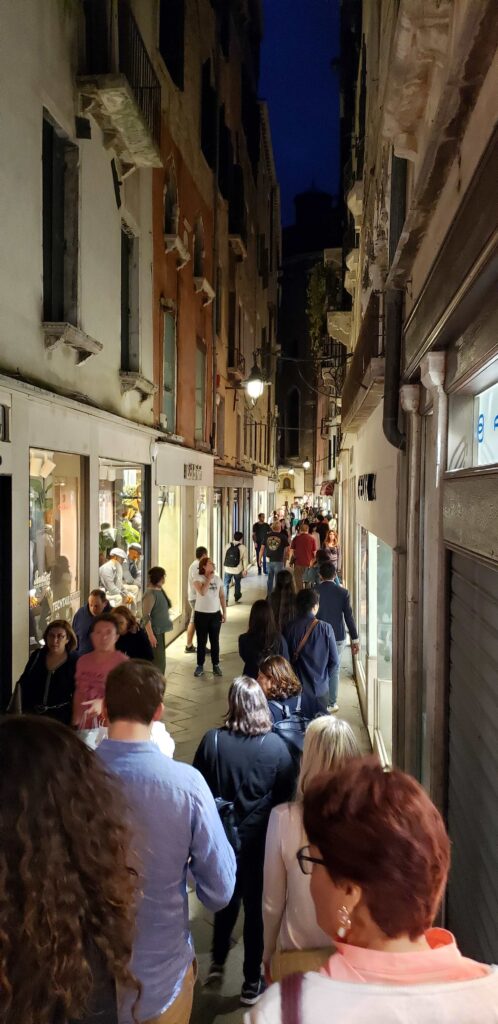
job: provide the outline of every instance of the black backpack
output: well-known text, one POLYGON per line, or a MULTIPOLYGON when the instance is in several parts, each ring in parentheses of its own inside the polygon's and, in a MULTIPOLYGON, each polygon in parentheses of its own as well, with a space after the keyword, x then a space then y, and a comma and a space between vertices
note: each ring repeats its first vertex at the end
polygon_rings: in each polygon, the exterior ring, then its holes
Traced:
POLYGON ((300 693, 295 710, 292 713, 287 706, 271 699, 268 703, 276 707, 283 712, 284 718, 279 721, 273 723, 272 731, 281 737, 287 745, 290 753, 295 760, 299 760, 303 751, 305 732, 311 720, 305 716, 301 710, 301 695, 300 693))
POLYGON ((238 543, 231 542, 226 552, 224 562, 224 566, 228 568, 235 568, 239 566, 240 560, 240 548, 238 543))

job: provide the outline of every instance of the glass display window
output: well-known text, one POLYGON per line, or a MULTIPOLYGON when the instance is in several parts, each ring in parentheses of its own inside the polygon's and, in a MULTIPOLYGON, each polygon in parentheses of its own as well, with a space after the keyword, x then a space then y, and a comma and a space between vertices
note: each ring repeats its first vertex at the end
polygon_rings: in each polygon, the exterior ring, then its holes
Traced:
POLYGON ((377 629, 377 726, 383 742, 388 761, 392 763, 392 613, 392 588, 393 558, 392 549, 379 539, 375 537, 377 552, 377 570, 376 579, 377 597, 376 601, 377 607, 376 625, 377 629))
POLYGON ((368 627, 368 532, 362 527, 358 526, 359 550, 358 575, 359 579, 358 592, 358 626, 360 642, 360 659, 365 675, 367 670, 368 642, 367 644, 368 627))
POLYGON ((195 490, 196 526, 196 546, 204 546, 209 552, 209 516, 208 489, 204 486, 197 486, 195 490))
MULTIPOLYGON (((123 584, 123 596, 131 596, 136 611, 142 593, 145 575, 143 563, 144 549, 143 504, 144 467, 139 465, 100 459, 99 464, 99 569, 108 561, 112 548, 117 547, 122 548, 127 557, 122 566, 123 584)), ((119 596, 111 604, 119 603, 119 596)))
POLYGON ((64 619, 70 622, 86 596, 86 584, 82 579, 83 495, 83 459, 78 455, 31 448, 29 455, 29 623, 30 644, 37 644, 50 620, 64 619))
POLYGON ((172 604, 170 612, 172 617, 178 617, 182 612, 182 510, 181 506, 182 486, 164 485, 159 488, 158 503, 158 547, 159 559, 158 564, 166 570, 166 579, 164 588, 172 604))

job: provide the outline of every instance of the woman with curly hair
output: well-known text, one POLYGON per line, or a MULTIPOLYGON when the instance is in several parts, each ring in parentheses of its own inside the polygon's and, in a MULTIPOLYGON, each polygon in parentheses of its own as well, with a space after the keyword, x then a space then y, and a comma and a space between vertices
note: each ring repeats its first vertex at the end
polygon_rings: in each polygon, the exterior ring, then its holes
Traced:
POLYGON ((0 721, 0 1021, 4 1024, 64 1024, 76 1020, 82 1024, 117 1024, 115 983, 139 993, 139 987, 128 968, 132 947, 137 872, 130 865, 129 838, 122 795, 99 761, 71 730, 50 718, 15 716, 0 721))
POLYGON ((299 696, 302 689, 299 680, 287 659, 279 655, 266 657, 260 664, 257 680, 266 697, 273 723, 280 721, 290 713, 296 711, 299 696))

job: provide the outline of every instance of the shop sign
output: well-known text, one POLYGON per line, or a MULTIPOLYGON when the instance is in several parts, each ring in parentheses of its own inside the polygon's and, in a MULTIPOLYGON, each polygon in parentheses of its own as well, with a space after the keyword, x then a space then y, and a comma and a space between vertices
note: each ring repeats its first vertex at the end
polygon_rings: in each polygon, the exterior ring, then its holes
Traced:
POLYGON ((475 397, 474 408, 475 428, 475 435, 477 450, 474 465, 480 466, 498 463, 498 383, 475 397))
POLYGON ((359 500, 368 502, 376 500, 376 474, 371 473, 369 474, 363 474, 358 477, 357 491, 359 500))
POLYGON ((202 481, 202 464, 186 463, 184 465, 184 479, 191 481, 202 481))

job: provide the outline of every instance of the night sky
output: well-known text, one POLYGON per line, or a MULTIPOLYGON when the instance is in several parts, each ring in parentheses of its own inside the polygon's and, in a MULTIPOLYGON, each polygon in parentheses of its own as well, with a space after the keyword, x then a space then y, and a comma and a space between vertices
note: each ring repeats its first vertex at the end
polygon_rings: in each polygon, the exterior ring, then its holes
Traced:
POLYGON ((268 101, 277 170, 282 196, 282 221, 285 226, 294 220, 293 196, 312 186, 337 193, 339 155, 339 79, 330 67, 331 59, 339 55, 339 0, 264 0, 264 32, 260 86, 260 96, 268 101))

